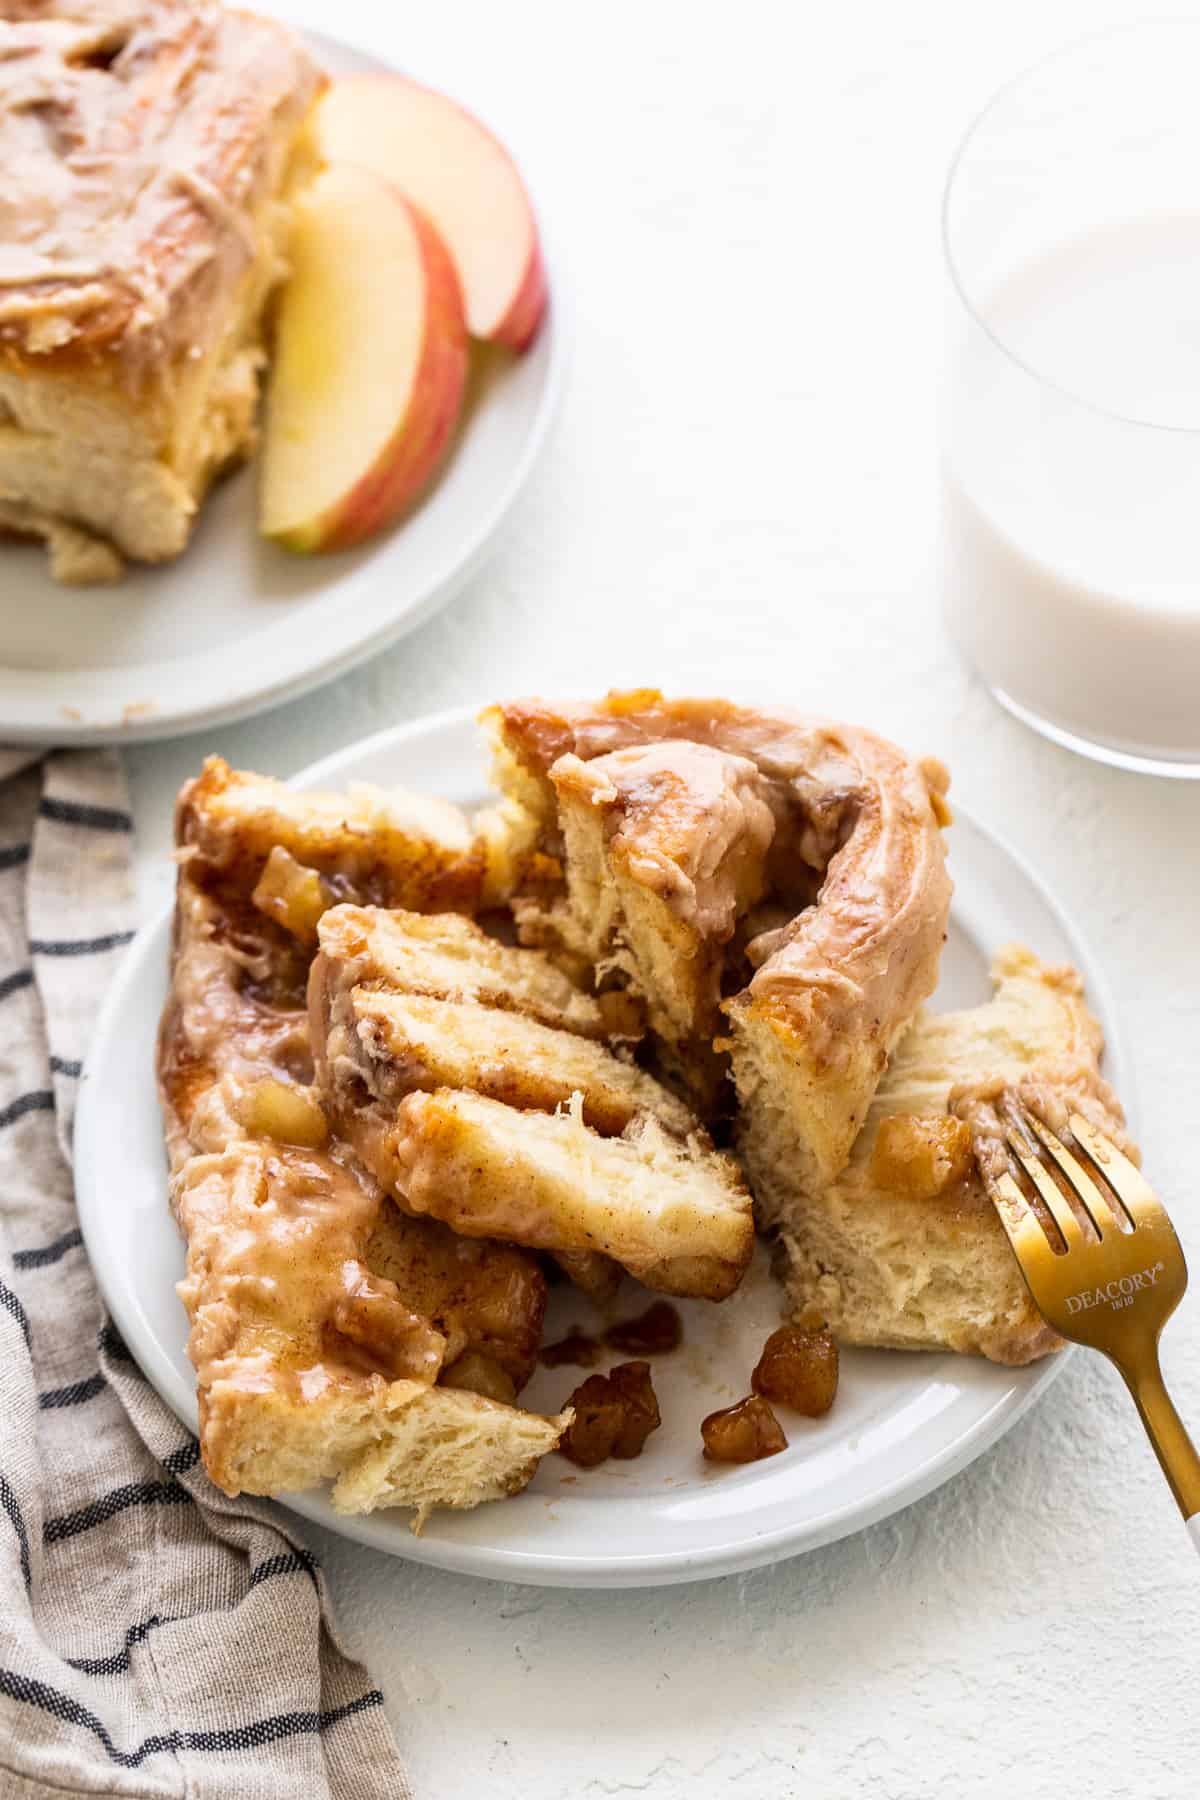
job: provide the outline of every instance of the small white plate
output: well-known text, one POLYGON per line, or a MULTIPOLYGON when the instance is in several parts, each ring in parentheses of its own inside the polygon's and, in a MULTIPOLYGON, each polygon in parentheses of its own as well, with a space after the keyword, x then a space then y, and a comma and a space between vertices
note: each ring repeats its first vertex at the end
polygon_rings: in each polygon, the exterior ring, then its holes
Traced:
MULTIPOLYGON (((1020 1371, 958 1356, 846 1351, 835 1408, 819 1423, 783 1414, 790 1447, 770 1460, 742 1469, 717 1469, 700 1458, 698 1426, 704 1414, 741 1396, 766 1335, 779 1322, 780 1296, 761 1253, 744 1287, 724 1306, 682 1301, 685 1346, 652 1365, 664 1421, 639 1460, 582 1473, 551 1454, 524 1495, 467 1513, 435 1515, 419 1539, 409 1532, 406 1512, 347 1518, 335 1513, 322 1492, 296 1496, 286 1504, 334 1531, 392 1553, 451 1570, 546 1585, 622 1587, 675 1582, 743 1570, 826 1543, 888 1515, 940 1485, 994 1442, 1053 1380, 1062 1356, 1020 1371)), ((185 1353, 186 1319, 173 1287, 184 1271, 184 1252, 165 1200, 165 1164, 153 1069, 155 1031, 166 988, 170 921, 165 915, 138 935, 105 1006, 85 1070, 76 1131, 79 1220, 105 1300, 129 1348, 159 1392, 191 1430, 197 1426, 194 1375, 185 1353)), ((987 958, 1002 943, 1019 938, 1049 960, 1069 960, 1081 969, 1108 1040, 1106 1072, 1130 1102, 1133 1088, 1103 980, 1071 924, 1017 857, 960 812, 950 835, 955 899, 937 1006, 971 1005, 988 997, 987 958)), ((453 714, 388 731, 338 753, 297 778, 297 786, 340 786, 352 778, 408 786, 471 805, 482 799, 482 747, 469 715, 453 714)), ((521 1398, 534 1409, 555 1410, 584 1375, 574 1366, 539 1370, 521 1398)), ((552 1289, 548 1340, 594 1317, 573 1290, 552 1289)), ((618 1314, 627 1317, 648 1301, 627 1283, 618 1314)))
MULTIPOLYGON (((203 508, 191 543, 177 562, 135 569, 115 587, 65 589, 51 581, 42 548, 0 543, 0 743, 137 742, 216 725, 284 701, 349 669, 422 623, 477 571, 531 473, 562 388, 566 343, 563 283, 538 207, 552 303, 534 345, 522 356, 476 347, 466 415, 449 458, 416 510, 388 533, 352 551, 318 556, 295 555, 264 542, 257 533, 255 462, 217 486, 203 508)), ((309 40, 322 65, 335 74, 387 67, 378 60, 322 36, 309 40)))

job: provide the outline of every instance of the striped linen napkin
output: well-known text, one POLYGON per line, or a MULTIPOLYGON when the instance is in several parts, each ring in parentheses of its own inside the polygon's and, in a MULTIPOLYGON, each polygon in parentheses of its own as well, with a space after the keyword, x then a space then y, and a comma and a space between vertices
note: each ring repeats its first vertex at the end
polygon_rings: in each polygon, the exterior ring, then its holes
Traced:
POLYGON ((267 1504, 220 1494, 200 1468, 198 1444, 145 1382, 102 1309, 77 1227, 70 1168, 71 1125, 81 1063, 99 1003, 132 931, 131 824, 121 769, 110 752, 0 752, 0 1795, 5 1800, 61 1795, 187 1796, 187 1800, 411 1799, 376 1688, 334 1635, 323 1578, 311 1554, 267 1504))

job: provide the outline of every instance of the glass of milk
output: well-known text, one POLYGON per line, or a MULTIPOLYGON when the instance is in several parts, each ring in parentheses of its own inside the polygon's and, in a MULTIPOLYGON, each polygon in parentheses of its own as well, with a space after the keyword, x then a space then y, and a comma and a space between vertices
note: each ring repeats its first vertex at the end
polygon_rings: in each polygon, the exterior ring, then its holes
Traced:
POLYGON ((971 128, 950 172, 943 213, 951 312, 943 414, 945 605, 955 639, 999 702, 1061 744, 1111 763, 1178 777, 1200 777, 1200 20, 1140 25, 1094 37, 1051 58, 1001 91, 971 128))

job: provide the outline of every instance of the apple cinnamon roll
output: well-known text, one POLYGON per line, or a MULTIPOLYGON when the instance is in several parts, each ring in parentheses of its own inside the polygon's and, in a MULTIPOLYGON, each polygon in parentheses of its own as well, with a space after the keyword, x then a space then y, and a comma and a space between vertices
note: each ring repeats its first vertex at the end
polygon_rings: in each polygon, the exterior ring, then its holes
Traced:
POLYGON ((712 1115, 737 1093, 737 1140, 766 1226, 777 1226, 844 1166, 892 1047, 935 986, 951 893, 944 852, 946 771, 936 762, 919 763, 865 729, 714 699, 667 700, 654 689, 577 705, 517 700, 486 711, 503 801, 481 822, 486 891, 508 895, 522 936, 632 994, 642 1004, 662 1064, 712 1115))

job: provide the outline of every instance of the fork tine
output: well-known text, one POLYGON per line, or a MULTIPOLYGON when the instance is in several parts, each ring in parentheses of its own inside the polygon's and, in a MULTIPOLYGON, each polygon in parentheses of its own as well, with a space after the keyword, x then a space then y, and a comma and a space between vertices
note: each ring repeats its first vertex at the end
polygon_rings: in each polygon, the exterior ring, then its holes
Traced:
POLYGON ((1009 1128, 1006 1133, 1009 1144, 1021 1167, 1035 1187, 1058 1227, 1067 1251, 1080 1248, 1085 1241, 1082 1228, 1077 1217, 1046 1167, 1036 1153, 1021 1137, 1015 1129, 1009 1128))
POLYGON ((1026 1111, 1026 1119, 1067 1180, 1086 1209, 1100 1237, 1121 1230, 1121 1222, 1112 1205, 1078 1160, 1051 1129, 1035 1114, 1026 1111))
POLYGON ((1007 1172, 999 1176, 985 1176, 985 1183, 996 1212, 1022 1267, 1028 1273, 1029 1266, 1040 1255, 1052 1254, 1052 1247, 1041 1224, 1013 1175, 1007 1172))
POLYGON ((1150 1186, 1140 1172, 1107 1137, 1080 1115, 1074 1113, 1069 1121, 1072 1134, 1114 1190, 1136 1227, 1170 1225, 1166 1212, 1150 1186))

